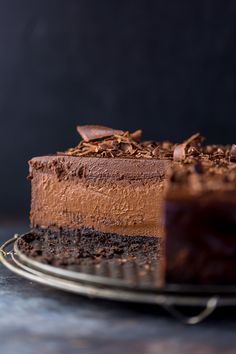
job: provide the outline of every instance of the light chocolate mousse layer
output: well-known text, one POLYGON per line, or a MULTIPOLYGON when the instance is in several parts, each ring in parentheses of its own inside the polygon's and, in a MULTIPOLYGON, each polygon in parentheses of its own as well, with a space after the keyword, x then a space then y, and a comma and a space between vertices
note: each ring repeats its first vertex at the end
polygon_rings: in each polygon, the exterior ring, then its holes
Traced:
POLYGON ((46 156, 33 158, 29 163, 30 167, 30 176, 32 188, 32 198, 30 218, 32 228, 52 228, 69 230, 92 229, 102 233, 109 233, 127 236, 163 236, 164 232, 163 228, 162 211, 164 201, 165 179, 167 172, 172 165, 174 161, 166 159, 94 157, 72 156, 60 155, 46 156))

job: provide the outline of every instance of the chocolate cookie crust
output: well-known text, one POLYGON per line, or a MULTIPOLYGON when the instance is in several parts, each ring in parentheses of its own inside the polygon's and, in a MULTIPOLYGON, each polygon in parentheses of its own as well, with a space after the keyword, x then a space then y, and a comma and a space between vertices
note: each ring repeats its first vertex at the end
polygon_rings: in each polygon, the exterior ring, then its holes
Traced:
POLYGON ((118 263, 135 262, 140 265, 148 265, 160 258, 162 250, 160 238, 150 237, 135 237, 131 238, 114 234, 105 234, 89 229, 78 230, 73 232, 70 230, 48 229, 36 228, 29 234, 18 241, 19 250, 27 256, 43 263, 63 267, 72 267, 76 270, 78 266, 85 264, 98 264, 102 261, 116 260, 118 263))

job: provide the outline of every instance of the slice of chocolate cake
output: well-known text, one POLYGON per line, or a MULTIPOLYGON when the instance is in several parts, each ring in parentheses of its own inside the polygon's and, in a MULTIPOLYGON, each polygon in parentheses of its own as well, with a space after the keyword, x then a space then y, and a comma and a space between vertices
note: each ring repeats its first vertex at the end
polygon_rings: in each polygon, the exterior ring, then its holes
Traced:
POLYGON ((164 235, 163 210, 165 215, 166 238, 165 243, 165 265, 163 273, 166 283, 211 284, 229 284, 236 283, 236 273, 234 269, 236 262, 236 147, 215 146, 203 146, 203 139, 199 134, 195 134, 178 146, 168 142, 140 141, 141 130, 131 133, 98 126, 84 126, 77 129, 83 140, 75 147, 65 152, 50 156, 36 157, 29 162, 32 188, 31 219, 31 226, 35 233, 69 237, 79 236, 75 239, 99 238, 99 245, 104 244, 109 249, 111 244, 121 245, 125 249, 135 245, 139 248, 144 243, 151 249, 158 237, 164 235))
POLYGON ((236 147, 207 146, 200 149, 200 153, 195 156, 194 150, 187 156, 185 152, 185 147, 181 144, 175 148, 175 157, 177 154, 179 163, 173 168, 167 189, 165 212, 166 238, 165 255, 165 279, 167 283, 190 284, 236 284, 236 166, 236 147))
POLYGON ((69 234, 81 233, 86 229, 86 234, 94 235, 94 231, 100 235, 114 235, 138 237, 143 236, 154 237, 163 235, 162 209, 164 200, 164 182, 167 170, 171 167, 174 145, 168 142, 160 143, 148 141, 140 142, 141 130, 131 133, 98 126, 85 126, 77 128, 83 139, 78 146, 58 155, 38 157, 33 159, 29 162, 30 168, 30 177, 32 186, 31 227, 38 232, 40 229, 69 234))

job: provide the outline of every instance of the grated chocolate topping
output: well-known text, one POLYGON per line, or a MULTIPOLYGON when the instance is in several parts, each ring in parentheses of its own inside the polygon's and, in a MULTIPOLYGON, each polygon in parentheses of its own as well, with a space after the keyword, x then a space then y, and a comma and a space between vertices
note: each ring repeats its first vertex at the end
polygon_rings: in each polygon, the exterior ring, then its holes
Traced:
POLYGON ((98 126, 79 126, 77 129, 83 139, 77 146, 62 153, 57 153, 60 155, 65 155, 83 157, 92 157, 115 158, 122 158, 153 159, 151 158, 160 159, 172 159, 173 157, 174 144, 167 141, 163 142, 147 141, 140 141, 142 130, 137 130, 131 134, 129 131, 116 130, 109 128, 98 126))
POLYGON ((197 155, 191 154, 185 157, 184 161, 175 164, 171 172, 169 190, 177 191, 189 189, 192 195, 206 190, 210 191, 232 191, 236 192, 236 164, 232 158, 232 147, 228 146, 214 145, 202 146, 197 155))
POLYGON ((193 135, 179 144, 174 144, 170 142, 142 141, 141 138, 142 130, 137 130, 132 133, 128 131, 118 130, 102 126, 87 125, 85 126, 78 126, 77 129, 83 140, 77 146, 62 153, 58 153, 58 155, 63 155, 83 157, 116 158, 155 159, 174 160, 174 165, 172 170, 170 179, 173 185, 183 185, 191 187, 193 191, 201 190, 205 188, 216 190, 222 188, 222 186, 229 188, 236 187, 236 145, 229 146, 215 145, 203 145, 205 138, 198 133, 193 135))

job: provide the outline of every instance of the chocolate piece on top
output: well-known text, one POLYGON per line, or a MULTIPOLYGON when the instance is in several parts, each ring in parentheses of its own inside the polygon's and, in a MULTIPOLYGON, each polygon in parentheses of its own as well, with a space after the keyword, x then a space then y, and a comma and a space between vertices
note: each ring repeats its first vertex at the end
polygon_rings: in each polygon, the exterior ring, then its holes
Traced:
POLYGON ((139 129, 134 132, 130 134, 130 137, 134 140, 138 140, 136 141, 140 140, 142 134, 142 130, 140 129, 139 129))
POLYGON ((88 142, 92 140, 95 140, 104 138, 109 137, 115 135, 123 135, 125 131, 113 129, 108 127, 96 125, 85 125, 83 126, 77 126, 77 130, 80 135, 84 141, 88 142))
POLYGON ((76 147, 70 149, 65 152, 59 152, 58 155, 64 155, 82 157, 128 158, 147 159, 172 159, 173 155, 173 148, 174 144, 168 142, 140 141, 142 132, 140 129, 131 133, 127 131, 125 132, 121 130, 114 130, 110 128, 95 126, 79 126, 77 129, 83 139, 76 147))
MULTIPOLYGON (((194 141, 201 140, 202 138, 200 135, 200 133, 196 133, 186 140, 181 144, 177 144, 174 149, 173 157, 174 161, 181 161, 185 160, 187 152, 187 147, 191 145, 194 141)), ((191 154, 192 154, 194 150, 196 152, 196 147, 193 151, 193 149, 191 150, 191 154)))

